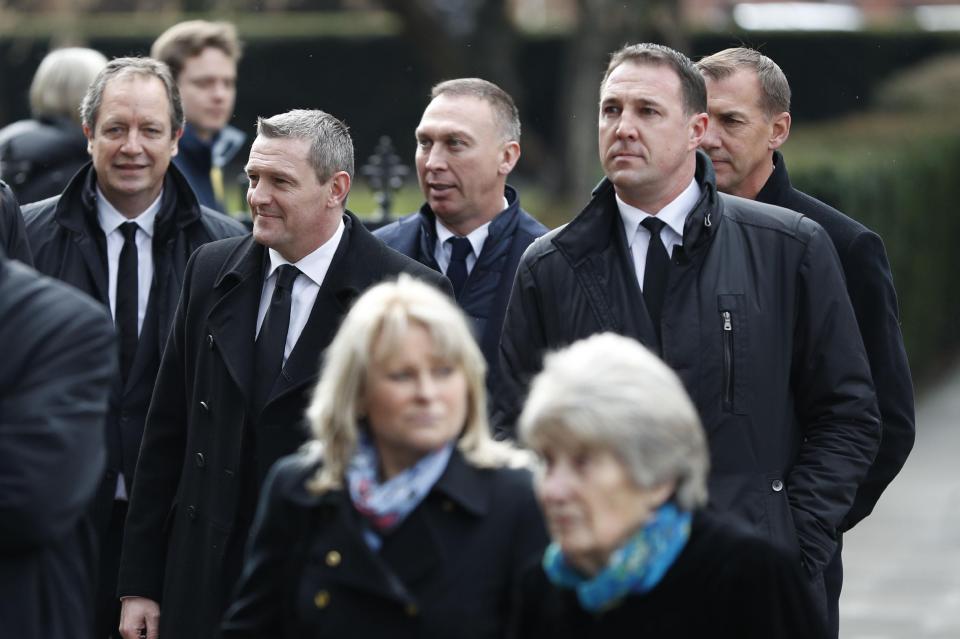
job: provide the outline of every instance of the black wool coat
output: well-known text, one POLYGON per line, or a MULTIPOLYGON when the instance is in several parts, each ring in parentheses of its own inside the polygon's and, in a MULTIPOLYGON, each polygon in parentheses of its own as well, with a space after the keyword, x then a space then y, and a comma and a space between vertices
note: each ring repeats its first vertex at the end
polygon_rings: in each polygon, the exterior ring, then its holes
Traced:
MULTIPOLYGON (((242 225, 226 216, 201 207, 182 175, 171 164, 165 177, 163 198, 155 222, 152 251, 154 266, 154 277, 134 361, 126 381, 118 372, 113 381, 106 427, 107 462, 100 489, 93 505, 96 525, 102 537, 109 524, 116 488, 118 473, 123 473, 127 494, 131 491, 144 425, 160 362, 180 294, 187 262, 194 251, 206 242, 247 233, 242 225)), ((97 220, 96 171, 89 162, 73 179, 62 194, 24 207, 27 234, 37 270, 74 286, 100 302, 109 310, 108 273, 105 237, 97 220)))
POLYGON ((805 578, 794 561, 765 541, 745 534, 729 522, 709 513, 702 512, 694 515, 690 538, 681 553, 656 586, 647 593, 629 595, 610 610, 597 614, 587 612, 580 605, 573 590, 557 587, 549 581, 540 565, 533 565, 524 573, 519 591, 518 616, 509 635, 512 639, 604 639, 618 637, 640 637, 652 639, 701 639, 709 637, 724 639, 821 639, 827 636, 805 578))
POLYGON ((757 196, 758 201, 776 205, 801 213, 821 225, 831 238, 838 254, 845 274, 846 284, 869 361, 878 399, 882 429, 881 443, 875 459, 859 488, 853 504, 842 526, 843 530, 849 529, 871 512, 883 491, 903 467, 915 441, 915 419, 913 385, 899 321, 899 308, 890 267, 881 238, 862 224, 792 186, 782 154, 776 150, 773 158, 775 170, 757 196))
POLYGON ((263 496, 236 597, 222 625, 221 639, 352 637, 402 639, 502 639, 520 573, 530 559, 541 554, 546 543, 544 524, 533 495, 530 472, 517 469, 481 469, 472 465, 456 450, 445 472, 422 503, 385 540, 380 552, 373 552, 362 539, 361 524, 347 492, 338 489, 319 495, 306 490, 305 481, 317 471, 317 457, 304 454, 283 459, 276 467, 263 496))
POLYGON ((0 623, 0 636, 21 639, 87 639, 92 637, 94 580, 97 553, 96 539, 87 509, 100 481, 105 458, 103 425, 111 379, 117 368, 112 320, 99 304, 82 293, 5 257, 0 247, 0 340, 4 351, 0 363, 0 623))
MULTIPOLYGON (((495 391, 495 383, 499 361, 498 351, 504 316, 518 265, 525 250, 534 240, 549 231, 546 227, 521 208, 519 194, 513 187, 506 185, 504 194, 509 206, 490 222, 488 238, 457 300, 464 312, 471 318, 475 336, 488 364, 488 387, 495 391)), ((425 203, 419 211, 375 231, 375 235, 392 248, 435 270, 440 270, 433 255, 437 240, 435 215, 425 203)))
POLYGON ((793 211, 717 193, 710 159, 698 151, 696 177, 702 196, 685 221, 683 244, 673 251, 661 318, 662 346, 658 342, 637 281, 611 183, 603 181, 589 204, 573 221, 533 242, 523 257, 507 312, 501 345, 503 387, 496 398, 495 420, 504 433, 511 434, 529 378, 540 369, 543 352, 606 330, 632 337, 656 351, 679 376, 697 408, 708 439, 711 456, 709 491, 712 508, 737 514, 755 532, 799 555, 816 577, 836 552, 837 534, 880 443, 879 416, 868 363, 833 244, 821 226, 793 211))
POLYGON ((183 292, 150 407, 127 519, 118 586, 119 596, 144 596, 161 603, 161 638, 208 639, 214 634, 240 570, 243 548, 252 520, 260 484, 274 461, 295 451, 308 437, 302 416, 318 376, 320 357, 353 301, 368 287, 405 271, 449 292, 451 284, 439 274, 399 254, 374 238, 350 212, 343 217, 346 227, 306 325, 261 413, 251 414, 256 323, 267 250, 248 236, 207 244, 195 253, 185 272, 183 292))

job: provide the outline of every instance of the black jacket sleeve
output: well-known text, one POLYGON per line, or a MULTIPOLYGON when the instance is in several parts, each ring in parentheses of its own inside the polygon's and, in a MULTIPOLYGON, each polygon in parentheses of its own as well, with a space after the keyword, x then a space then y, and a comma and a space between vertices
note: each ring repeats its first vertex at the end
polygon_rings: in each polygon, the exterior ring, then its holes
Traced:
POLYGON ((803 434, 797 458, 788 478, 789 498, 802 556, 810 572, 819 572, 833 556, 836 546, 836 535, 853 502, 856 491, 874 458, 880 441, 879 413, 868 362, 833 244, 823 229, 817 226, 811 233, 798 275, 794 363, 791 373, 797 416, 803 434))
POLYGON ((38 276, 35 272, 3 258, 0 250, 0 339, 5 353, 0 364, 0 553, 19 552, 51 543, 74 529, 98 486, 105 461, 104 426, 110 382, 117 367, 112 322, 101 306, 69 286, 38 276))
POLYGON ((843 530, 849 529, 872 511, 881 494, 903 466, 913 446, 915 438, 915 421, 913 384, 899 323, 898 304, 891 271, 882 241, 875 233, 865 232, 857 236, 845 250, 845 270, 848 288, 868 357, 877 394, 882 424, 882 439, 875 460, 859 488, 853 505, 843 525, 843 530))

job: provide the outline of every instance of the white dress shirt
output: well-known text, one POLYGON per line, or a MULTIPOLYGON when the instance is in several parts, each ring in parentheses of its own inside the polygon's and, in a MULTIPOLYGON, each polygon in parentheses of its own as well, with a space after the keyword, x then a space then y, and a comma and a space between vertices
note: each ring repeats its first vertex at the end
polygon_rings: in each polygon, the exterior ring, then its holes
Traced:
MULTIPOLYGON (((656 217, 666 224, 659 234, 667 252, 671 257, 675 247, 682 244, 684 223, 688 215, 693 209, 700 197, 700 190, 695 178, 680 195, 660 210, 656 217)), ((645 263, 651 234, 640 222, 651 215, 626 203, 617 194, 616 201, 624 227, 626 240, 631 252, 638 282, 642 291, 645 272, 645 263)))
MULTIPOLYGON (((447 241, 450 237, 459 237, 445 226, 444 226, 438 217, 435 220, 437 239, 434 251, 434 257, 442 273, 446 274, 452 254, 452 246, 447 241)), ((490 221, 465 236, 470 242, 473 251, 465 259, 468 276, 475 265, 489 234, 490 221)), ((502 213, 509 205, 504 196, 502 213)))
POLYGON ((138 336, 142 329, 153 278, 152 241, 155 219, 160 207, 163 193, 144 211, 134 218, 127 218, 114 207, 97 186, 97 208, 98 222, 106 237, 108 273, 108 292, 111 315, 115 318, 116 308, 116 292, 119 258, 125 241, 120 226, 127 222, 135 222, 138 227, 135 238, 138 254, 138 336))
POLYGON ((300 273, 294 281, 291 296, 291 310, 283 357, 285 363, 306 325, 320 289, 344 232, 345 227, 342 217, 336 231, 329 240, 296 263, 290 263, 273 249, 268 249, 270 262, 262 289, 255 333, 259 334, 275 288, 277 278, 276 271, 280 265, 291 264, 299 269, 300 273))
MULTIPOLYGON (((140 334, 144 320, 153 278, 152 241, 156 216, 162 201, 163 191, 147 209, 134 218, 127 218, 109 202, 98 186, 97 191, 97 214, 99 226, 103 231, 106 239, 108 274, 108 295, 111 314, 115 319, 116 307, 116 290, 120 255, 125 241, 120 226, 127 222, 135 222, 138 227, 135 237, 138 255, 138 276, 137 329, 140 334)), ((127 500, 127 496, 123 473, 119 472, 114 499, 127 500)))

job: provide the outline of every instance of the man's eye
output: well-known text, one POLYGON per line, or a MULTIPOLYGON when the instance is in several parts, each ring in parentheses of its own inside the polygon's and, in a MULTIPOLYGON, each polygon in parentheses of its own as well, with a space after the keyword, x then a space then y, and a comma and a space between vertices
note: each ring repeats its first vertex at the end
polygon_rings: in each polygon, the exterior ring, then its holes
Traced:
POLYGON ((607 105, 603 107, 603 113, 606 115, 618 115, 620 112, 620 107, 613 105, 607 105))

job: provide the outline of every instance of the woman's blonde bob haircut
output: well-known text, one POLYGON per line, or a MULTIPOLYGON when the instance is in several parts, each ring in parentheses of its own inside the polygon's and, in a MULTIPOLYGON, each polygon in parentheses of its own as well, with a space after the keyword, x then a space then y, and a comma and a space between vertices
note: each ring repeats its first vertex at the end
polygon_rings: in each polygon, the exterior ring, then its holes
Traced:
POLYGON ((617 455, 638 486, 648 489, 670 481, 676 481, 675 501, 681 509, 691 511, 707 502, 706 479, 709 467, 708 450, 698 414, 679 379, 669 367, 635 340, 608 333, 592 336, 546 357, 544 369, 534 380, 519 421, 520 440, 537 450, 548 442, 567 448, 583 445, 608 449, 617 455))
POLYGON ((368 370, 392 355, 400 348, 410 327, 416 325, 425 328, 431 336, 436 354, 462 370, 467 382, 467 418, 456 445, 469 462, 480 467, 523 466, 531 457, 506 443, 494 441, 490 435, 487 417, 484 359, 472 335, 466 318, 455 303, 435 288, 403 273, 396 281, 385 282, 372 287, 360 297, 345 318, 336 336, 326 351, 321 375, 307 413, 316 440, 310 448, 317 448, 323 462, 308 487, 316 493, 342 487, 345 469, 354 453, 358 437, 358 421, 365 412, 362 404, 368 370))

